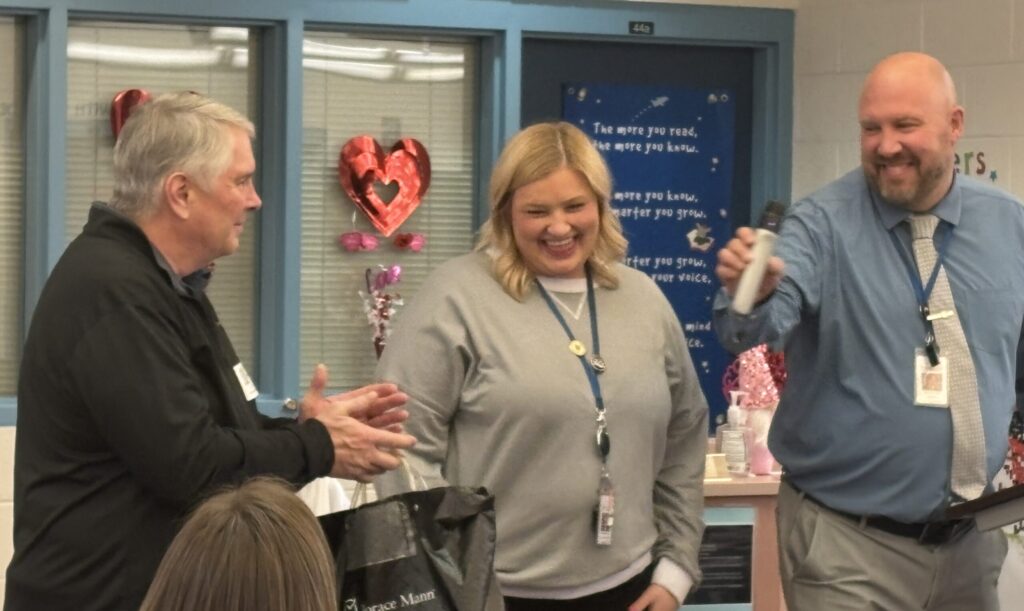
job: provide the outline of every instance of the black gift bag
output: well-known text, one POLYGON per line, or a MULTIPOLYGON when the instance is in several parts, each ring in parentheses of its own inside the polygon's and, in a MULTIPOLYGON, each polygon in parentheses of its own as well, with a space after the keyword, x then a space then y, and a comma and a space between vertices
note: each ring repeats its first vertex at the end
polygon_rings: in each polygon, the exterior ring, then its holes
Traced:
POLYGON ((349 510, 319 517, 335 559, 340 611, 479 611, 504 609, 493 571, 495 540, 494 500, 485 490, 460 487, 442 487, 396 495, 349 510))

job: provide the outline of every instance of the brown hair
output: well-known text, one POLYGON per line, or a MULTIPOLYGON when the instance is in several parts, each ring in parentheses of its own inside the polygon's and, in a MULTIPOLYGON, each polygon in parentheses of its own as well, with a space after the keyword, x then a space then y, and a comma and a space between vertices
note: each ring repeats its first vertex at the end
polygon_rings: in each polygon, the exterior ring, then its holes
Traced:
POLYGON ((597 283, 607 288, 616 288, 619 282, 613 266, 625 256, 627 243, 618 220, 610 206, 612 184, 610 172, 603 158, 585 134, 573 125, 565 122, 538 123, 522 130, 508 141, 493 170, 490 183, 490 216, 482 229, 477 249, 489 252, 493 260, 492 271, 507 293, 520 300, 528 291, 534 275, 527 267, 515 243, 511 217, 511 201, 518 188, 544 178, 562 167, 578 171, 598 198, 599 228, 595 249, 588 261, 597 283))
POLYGON ((283 481, 267 478, 255 478, 238 487, 215 494, 198 507, 175 538, 160 564, 140 611, 334 611, 337 607, 333 562, 325 537, 311 511, 283 481))

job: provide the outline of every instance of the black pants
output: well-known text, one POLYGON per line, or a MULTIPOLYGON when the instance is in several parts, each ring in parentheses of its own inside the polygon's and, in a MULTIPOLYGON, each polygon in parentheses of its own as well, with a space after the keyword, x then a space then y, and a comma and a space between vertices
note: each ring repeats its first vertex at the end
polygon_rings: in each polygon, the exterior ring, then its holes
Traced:
POLYGON ((612 589, 580 598, 564 600, 535 599, 504 597, 506 611, 625 611, 631 604, 637 600, 650 584, 654 568, 654 561, 645 570, 628 581, 612 589))

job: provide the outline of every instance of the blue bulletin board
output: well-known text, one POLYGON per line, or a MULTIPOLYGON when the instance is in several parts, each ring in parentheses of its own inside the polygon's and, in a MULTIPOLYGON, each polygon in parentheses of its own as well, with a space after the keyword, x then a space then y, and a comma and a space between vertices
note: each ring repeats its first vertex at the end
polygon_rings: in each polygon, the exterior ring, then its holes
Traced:
POLYGON ((692 359, 713 416, 727 409, 722 390, 722 375, 733 357, 719 345, 711 325, 711 304, 719 285, 714 272, 716 252, 732 234, 729 214, 732 198, 735 128, 735 102, 731 90, 589 83, 563 84, 563 117, 589 135, 608 162, 614 179, 612 206, 622 224, 630 246, 625 263, 652 276, 671 303, 685 331, 692 359))

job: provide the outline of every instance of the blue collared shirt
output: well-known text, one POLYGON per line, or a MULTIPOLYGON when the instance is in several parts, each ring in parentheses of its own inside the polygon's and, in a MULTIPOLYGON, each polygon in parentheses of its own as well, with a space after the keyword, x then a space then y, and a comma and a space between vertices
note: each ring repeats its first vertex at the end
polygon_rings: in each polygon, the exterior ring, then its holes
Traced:
MULTIPOLYGON (((937 518, 951 501, 949 486, 952 428, 948 409, 914 406, 914 351, 924 346, 925 330, 905 262, 910 257, 909 211, 887 204, 870 190, 859 168, 794 205, 781 230, 775 253, 785 261, 785 276, 774 294, 746 317, 729 311, 729 298, 721 291, 714 304, 716 330, 725 347, 737 352, 760 343, 784 339, 788 380, 770 433, 769 446, 796 486, 833 508, 856 514, 877 514, 912 523, 937 518), (906 251, 902 256, 888 233, 894 232, 906 251)), ((1015 355, 1024 317, 1024 205, 992 186, 957 175, 949 192, 931 212, 942 220, 943 231, 954 231, 943 262, 975 365, 985 431, 988 472, 993 476, 1002 465, 1008 445, 1008 426, 1015 399, 1015 355)))

